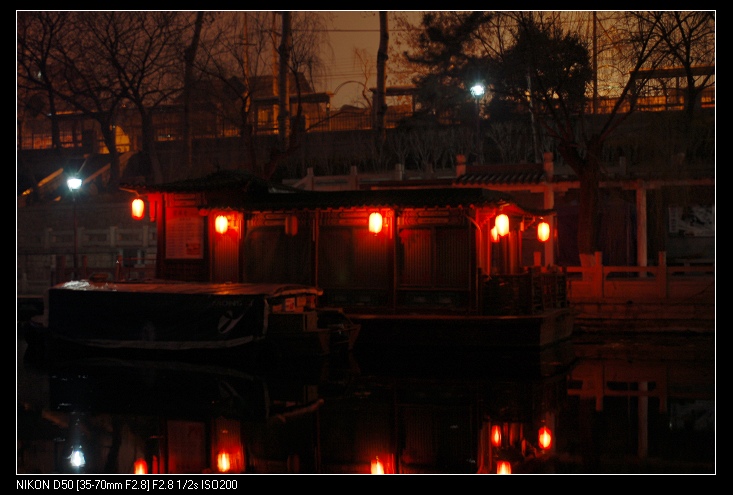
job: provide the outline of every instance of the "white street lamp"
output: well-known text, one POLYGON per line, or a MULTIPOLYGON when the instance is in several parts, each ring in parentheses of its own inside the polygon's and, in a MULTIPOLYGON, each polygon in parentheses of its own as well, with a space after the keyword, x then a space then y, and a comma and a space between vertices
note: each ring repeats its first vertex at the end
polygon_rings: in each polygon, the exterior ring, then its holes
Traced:
POLYGON ((70 177, 67 181, 67 185, 71 191, 73 207, 73 267, 72 280, 76 280, 78 273, 78 253, 77 230, 77 217, 76 198, 76 194, 82 184, 82 179, 75 177, 70 177))

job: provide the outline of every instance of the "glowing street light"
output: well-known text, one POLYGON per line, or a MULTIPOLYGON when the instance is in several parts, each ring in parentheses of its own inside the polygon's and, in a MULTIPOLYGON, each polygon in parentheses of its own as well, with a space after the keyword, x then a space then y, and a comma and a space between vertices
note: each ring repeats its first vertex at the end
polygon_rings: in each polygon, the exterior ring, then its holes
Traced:
POLYGON ((78 260, 77 225, 76 193, 80 188, 82 184, 82 180, 80 178, 71 176, 67 181, 67 185, 71 191, 73 207, 73 267, 72 280, 76 280, 78 273, 78 260))

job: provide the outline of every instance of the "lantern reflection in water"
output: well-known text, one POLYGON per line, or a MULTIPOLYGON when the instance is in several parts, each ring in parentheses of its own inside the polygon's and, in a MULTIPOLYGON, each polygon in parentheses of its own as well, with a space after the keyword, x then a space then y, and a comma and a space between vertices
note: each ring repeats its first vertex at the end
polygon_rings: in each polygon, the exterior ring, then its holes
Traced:
POLYGON ((240 424, 238 421, 224 418, 217 418, 214 423, 212 450, 215 456, 214 462, 218 473, 241 473, 245 471, 244 449, 241 441, 240 430, 240 424))
POLYGON ((384 474, 384 466, 382 462, 382 460, 381 462, 377 456, 375 459, 371 461, 371 474, 384 474))
POLYGON ((495 447, 500 447, 502 442, 502 438, 501 427, 498 425, 493 425, 491 429, 491 444, 495 447))
POLYGON ((137 459, 134 463, 134 474, 148 474, 148 470, 147 463, 144 459, 137 459))
POLYGON ((501 460, 503 461, 498 461, 497 466, 497 474, 511 474, 512 472, 511 464, 509 461, 501 460))
POLYGON ((371 474, 395 474, 395 458, 394 454, 387 453, 383 453, 374 457, 371 461, 371 474))
POLYGON ((538 437, 538 442, 540 447, 544 450, 549 449, 552 443, 552 434, 550 429, 543 425, 539 430, 538 437))
POLYGON ((217 457, 217 468, 218 472, 225 473, 229 472, 231 468, 231 463, 229 453, 225 451, 220 451, 217 457))

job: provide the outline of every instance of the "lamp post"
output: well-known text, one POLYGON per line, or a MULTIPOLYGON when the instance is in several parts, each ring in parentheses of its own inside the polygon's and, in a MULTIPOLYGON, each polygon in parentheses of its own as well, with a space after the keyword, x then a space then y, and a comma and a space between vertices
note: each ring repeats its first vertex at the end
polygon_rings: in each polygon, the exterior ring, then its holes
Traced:
POLYGON ((480 101, 483 96, 485 92, 485 87, 482 83, 478 83, 473 85, 470 89, 471 95, 474 97, 476 105, 476 153, 478 164, 481 164, 481 147, 480 124, 480 101))
POLYGON ((72 280, 76 280, 78 273, 78 254, 77 231, 77 217, 76 196, 77 190, 82 186, 82 180, 76 177, 70 177, 67 181, 67 185, 71 191, 73 207, 73 267, 72 280))

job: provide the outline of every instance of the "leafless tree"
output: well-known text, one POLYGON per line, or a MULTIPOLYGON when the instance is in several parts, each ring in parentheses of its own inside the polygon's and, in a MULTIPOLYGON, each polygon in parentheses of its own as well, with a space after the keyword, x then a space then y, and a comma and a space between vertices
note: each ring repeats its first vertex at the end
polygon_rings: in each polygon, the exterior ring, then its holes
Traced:
POLYGON ((58 50, 66 38, 72 34, 68 13, 64 12, 31 11, 29 12, 19 12, 17 16, 17 63, 18 77, 17 81, 18 97, 18 114, 20 118, 27 112, 37 115, 48 115, 51 121, 52 148, 59 151, 61 143, 57 106, 58 95, 62 89, 63 64, 59 60, 58 50))
POLYGON ((126 97, 125 91, 106 66, 90 55, 97 47, 88 36, 86 16, 77 12, 24 12, 19 15, 19 23, 24 26, 19 37, 19 67, 23 67, 23 73, 19 75, 19 85, 31 90, 43 88, 46 96, 47 111, 52 123, 53 146, 56 150, 61 146, 58 125, 58 117, 62 111, 74 110, 98 122, 104 143, 109 151, 110 163, 110 178, 107 186, 116 192, 120 177, 119 155, 116 146, 117 111, 126 97))
POLYGON ((183 123, 182 139, 184 162, 184 167, 188 174, 192 173, 193 163, 192 151, 193 141, 191 127, 193 96, 193 92, 195 80, 195 62, 204 22, 204 12, 197 12, 193 26, 193 31, 190 42, 184 51, 184 65, 183 110, 183 123))
POLYGON ((125 97, 138 112, 141 121, 142 151, 150 166, 154 182, 162 182, 165 178, 156 149, 155 125, 153 115, 161 105, 170 103, 181 94, 184 76, 183 51, 185 35, 189 30, 191 16, 184 12, 162 11, 101 11, 80 13, 86 31, 90 37, 90 51, 87 55, 91 60, 104 61, 103 67, 109 71, 109 77, 118 84, 125 97))
POLYGON ((672 97, 683 96, 684 111, 677 145, 673 148, 676 153, 687 153, 694 143, 694 131, 693 124, 702 104, 701 97, 705 90, 715 86, 715 11, 643 11, 630 13, 630 17, 660 40, 659 51, 663 58, 662 65, 672 71, 668 77, 659 76, 648 80, 645 90, 646 94, 661 94, 672 97))
POLYGON ((375 140, 376 146, 380 149, 384 147, 386 136, 386 115, 387 111, 386 96, 386 67, 388 58, 389 42, 389 32, 388 15, 386 11, 379 11, 380 33, 380 39, 377 57, 377 83, 375 105, 375 116, 374 120, 375 140))

